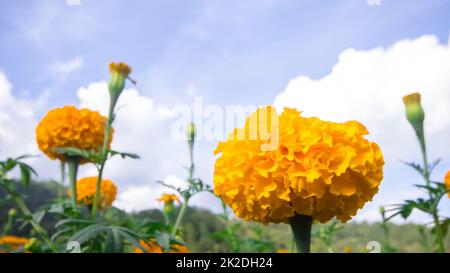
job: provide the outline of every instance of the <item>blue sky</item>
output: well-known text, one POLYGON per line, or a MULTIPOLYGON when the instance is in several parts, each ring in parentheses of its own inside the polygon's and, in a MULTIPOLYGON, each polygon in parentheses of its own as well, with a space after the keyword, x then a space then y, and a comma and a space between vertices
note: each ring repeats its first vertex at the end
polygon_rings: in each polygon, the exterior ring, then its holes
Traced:
MULTIPOLYGON (((293 78, 303 75, 316 81, 331 73, 342 52, 351 47, 360 52, 380 47, 386 48, 401 40, 418 38, 423 35, 433 35, 440 44, 447 44, 450 31, 450 0, 381 0, 381 6, 369 5, 366 0, 316 1, 283 0, 197 1, 162 1, 80 0, 80 5, 70 5, 64 0, 8 1, 0 0, 0 72, 6 75, 14 98, 21 101, 37 101, 41 98, 46 101, 33 109, 33 120, 38 120, 49 108, 69 104, 82 104, 77 93, 78 88, 108 79, 107 63, 113 60, 127 61, 132 66, 140 96, 150 98, 155 105, 168 108, 178 104, 191 104, 193 95, 201 97, 205 104, 227 105, 232 104, 272 104, 293 78)), ((211 152, 217 142, 201 141, 199 147, 200 174, 210 181, 214 157, 211 152)), ((414 173, 406 171, 405 167, 394 164, 388 171, 390 181, 413 179, 414 173)), ((449 133, 448 126, 436 133, 437 143, 445 143, 445 133, 449 133)), ((384 192, 395 192, 399 184, 390 183, 384 192)), ((149 153, 147 158, 163 161, 172 160, 149 153)), ((447 168, 448 158, 437 171, 440 176, 447 168)), ((170 167, 168 171, 182 177, 184 172, 170 167)), ((148 179, 157 179, 165 175, 156 171, 148 179)), ((439 152, 449 147, 439 144, 434 149, 439 152)), ((210 200, 206 197, 197 203, 201 205, 210 200)), ((174 147, 183 149, 182 142, 174 147)), ((404 186, 411 186, 410 182, 402 182, 404 186)), ((50 167, 42 165, 43 171, 50 167)), ((170 128, 167 124, 159 128, 170 128)))

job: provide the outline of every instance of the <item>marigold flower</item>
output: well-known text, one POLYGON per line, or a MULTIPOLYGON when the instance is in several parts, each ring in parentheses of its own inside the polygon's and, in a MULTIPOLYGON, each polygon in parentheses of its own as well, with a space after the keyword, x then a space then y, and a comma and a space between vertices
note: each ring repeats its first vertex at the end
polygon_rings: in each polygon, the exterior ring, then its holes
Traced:
MULTIPOLYGON (((97 185, 98 177, 85 177, 77 181, 77 202, 81 204, 88 205, 93 205, 94 197, 97 189, 97 185)), ((116 198, 117 192, 117 187, 112 181, 104 178, 101 182, 100 195, 99 204, 99 208, 110 207, 116 198)), ((69 189, 69 195, 71 195, 71 191, 69 189)))
POLYGON ((120 74, 125 78, 127 78, 132 71, 131 67, 126 63, 122 62, 114 63, 116 62, 111 62, 109 65, 109 70, 111 74, 116 73, 120 74))
MULTIPOLYGON (((444 182, 446 186, 447 190, 450 190, 450 169, 446 174, 444 180, 444 182)), ((448 192, 448 196, 450 199, 450 192, 448 192)))
POLYGON ((27 238, 14 236, 8 235, 6 236, 0 236, 0 246, 6 246, 8 249, 13 250, 13 251, 25 246, 27 243, 28 245, 29 239, 27 238))
POLYGON ((164 203, 167 204, 167 203, 171 203, 176 202, 174 201, 180 202, 180 201, 177 195, 175 194, 164 194, 158 199, 156 200, 164 203))
MULTIPOLYGON (((147 242, 140 240, 140 244, 145 248, 148 253, 163 253, 163 249, 158 245, 154 239, 152 239, 147 242)), ((189 253, 189 249, 186 246, 178 244, 172 244, 170 247, 169 253, 189 253)), ((143 251, 139 248, 135 248, 134 253, 143 253, 143 251)))
POLYGON ((346 253, 352 253, 353 251, 352 247, 351 247, 347 245, 346 244, 343 248, 343 252, 346 253))
POLYGON ((378 145, 363 138, 369 133, 363 125, 355 121, 340 123, 323 121, 317 118, 305 118, 295 109, 286 108, 282 114, 278 115, 272 106, 268 106, 259 109, 248 117, 245 128, 238 128, 228 135, 227 140, 218 144, 214 154, 222 154, 215 162, 214 181, 214 193, 223 199, 226 204, 230 206, 238 217, 264 223, 272 222, 277 223, 288 222, 290 218, 297 214, 312 216, 314 220, 324 223, 334 217, 343 222, 347 221, 374 196, 382 179, 384 160, 378 145), (264 113, 272 113, 278 120, 278 128, 271 128, 271 119, 267 120, 268 133, 278 129, 278 146, 275 150, 263 151, 260 146, 272 138, 263 138, 261 127, 257 127, 256 138, 251 137, 252 120, 259 120, 264 113), (240 135, 246 137, 236 138, 240 135))
POLYGON ((287 249, 278 249, 277 248, 276 253, 288 253, 291 252, 287 249))
MULTIPOLYGON (((67 157, 56 152, 56 148, 73 147, 88 150, 100 151, 102 145, 104 140, 106 118, 102 116, 98 112, 87 109, 78 109, 73 106, 66 106, 61 108, 57 108, 49 111, 43 119, 41 120, 36 129, 36 140, 40 150, 51 159, 58 159, 62 161, 67 161, 67 157)), ((113 132, 113 129, 109 138, 111 144, 113 132)), ((81 160, 81 163, 86 163, 86 160, 81 160)))

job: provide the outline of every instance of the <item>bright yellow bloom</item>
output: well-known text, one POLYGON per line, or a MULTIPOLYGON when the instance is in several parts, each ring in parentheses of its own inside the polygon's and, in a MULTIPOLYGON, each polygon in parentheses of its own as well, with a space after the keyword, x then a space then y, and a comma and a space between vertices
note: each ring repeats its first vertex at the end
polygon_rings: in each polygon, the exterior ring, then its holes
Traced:
POLYGON ((13 236, 1 236, 0 239, 0 246, 6 246, 8 249, 13 251, 25 246, 29 241, 29 239, 28 238, 13 236))
MULTIPOLYGON (((446 186, 447 190, 450 190, 450 172, 449 170, 446 174, 444 181, 444 182, 446 186)), ((450 193, 449 191, 448 196, 450 199, 450 193)))
MULTIPOLYGON (((98 179, 97 177, 85 177, 77 181, 77 202, 81 204, 88 205, 93 205, 93 202, 97 187, 97 183, 98 179)), ((112 181, 107 179, 103 179, 101 183, 99 204, 99 208, 110 207, 116 198, 117 192, 117 187, 112 181)), ((71 195, 70 188, 68 194, 71 195)))
POLYGON ((111 62, 109 65, 109 70, 111 74, 116 73, 120 74, 125 78, 127 78, 132 71, 131 67, 126 63, 122 62, 114 63, 116 62, 111 62))
POLYGON ((280 249, 276 250, 276 253, 287 253, 291 252, 287 249, 280 249))
POLYGON ((180 201, 177 195, 173 194, 164 194, 158 199, 156 200, 165 203, 163 204, 171 203, 176 202, 174 201, 180 202, 180 201))
MULTIPOLYGON (((63 161, 67 160, 66 156, 55 152, 57 148, 70 147, 75 147, 80 149, 101 151, 100 150, 104 140, 106 118, 102 116, 98 112, 87 109, 78 109, 73 106, 66 106, 62 108, 57 108, 49 111, 43 119, 41 120, 36 129, 36 140, 40 150, 52 159, 59 159, 63 161)), ((112 140, 113 129, 110 138, 110 144, 112 140)), ((83 159, 81 163, 87 163, 83 159)))
MULTIPOLYGON (((152 239, 148 242, 146 242, 142 240, 140 240, 140 244, 146 249, 148 253, 163 253, 163 249, 158 245, 154 239, 152 239)), ((172 244, 170 247, 169 253, 189 253, 189 250, 186 246, 178 244, 172 244)), ((140 248, 135 248, 134 253, 143 253, 143 252, 140 248)))
POLYGON ((222 153, 215 163, 214 182, 214 193, 230 206, 238 217, 264 223, 272 222, 277 223, 286 222, 296 214, 308 215, 323 223, 335 217, 344 222, 349 221, 366 202, 370 201, 377 191, 383 176, 384 158, 378 145, 363 138, 369 133, 363 125, 355 121, 340 123, 323 121, 317 118, 304 118, 297 110, 286 108, 282 114, 278 115, 273 107, 268 106, 259 109, 248 117, 245 128, 237 128, 230 134, 225 142, 220 142, 214 154, 222 153), (272 150, 261 150, 262 145, 273 140, 272 132, 278 130, 278 145, 272 150), (267 113, 271 113, 265 124, 257 126, 256 136, 252 129, 252 120, 261 121, 267 113), (273 126, 273 120, 278 121, 278 127, 273 126), (262 126, 267 127, 264 135, 262 126))

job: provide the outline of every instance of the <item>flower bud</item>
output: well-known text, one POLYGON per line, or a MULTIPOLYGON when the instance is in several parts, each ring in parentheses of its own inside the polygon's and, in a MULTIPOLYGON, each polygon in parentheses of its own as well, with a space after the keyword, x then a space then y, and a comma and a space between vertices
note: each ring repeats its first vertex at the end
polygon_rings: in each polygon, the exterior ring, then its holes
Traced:
POLYGON ((24 249, 27 251, 32 251, 36 246, 38 242, 38 240, 34 237, 30 239, 28 243, 24 246, 24 249))
POLYGON ((380 212, 384 217, 385 213, 385 209, 382 205, 379 210, 380 210, 380 212))
POLYGON ((13 208, 11 208, 8 212, 8 216, 11 217, 15 217, 17 214, 17 210, 13 208))
POLYGON ((187 124, 186 128, 186 132, 187 138, 189 142, 193 142, 195 139, 196 135, 196 131, 195 124, 192 122, 191 122, 187 124))
POLYGON ((403 97, 403 101, 405 105, 406 109, 406 115, 408 120, 413 127, 417 134, 419 135, 423 133, 423 125, 425 114, 421 104, 421 97, 419 93, 413 93, 403 97))
POLYGON ((129 75, 132 71, 130 66, 128 66, 128 64, 122 62, 116 63, 113 62, 109 64, 109 71, 111 76, 108 87, 109 89, 111 101, 111 107, 114 108, 114 107, 117 102, 117 101, 125 86, 125 82, 128 77, 129 80, 129 75))

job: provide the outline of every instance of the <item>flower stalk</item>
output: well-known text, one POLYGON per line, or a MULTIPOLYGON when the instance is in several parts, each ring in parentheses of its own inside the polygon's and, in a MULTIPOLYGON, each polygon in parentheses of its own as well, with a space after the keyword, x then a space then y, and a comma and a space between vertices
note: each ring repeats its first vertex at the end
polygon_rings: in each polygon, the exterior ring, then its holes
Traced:
POLYGON ((77 157, 69 157, 67 163, 68 161, 68 166, 69 176, 71 191, 71 202, 73 208, 77 207, 77 189, 76 187, 77 175, 80 159, 77 157))
POLYGON ((294 236, 294 238, 297 248, 298 253, 310 253, 311 238, 312 220, 313 220, 311 216, 303 215, 298 215, 298 214, 288 219, 294 236))

